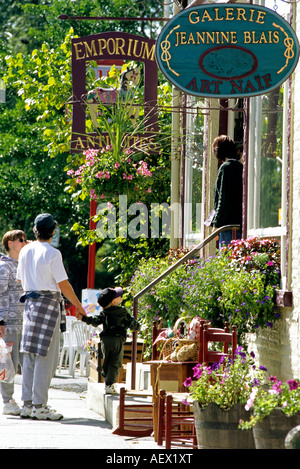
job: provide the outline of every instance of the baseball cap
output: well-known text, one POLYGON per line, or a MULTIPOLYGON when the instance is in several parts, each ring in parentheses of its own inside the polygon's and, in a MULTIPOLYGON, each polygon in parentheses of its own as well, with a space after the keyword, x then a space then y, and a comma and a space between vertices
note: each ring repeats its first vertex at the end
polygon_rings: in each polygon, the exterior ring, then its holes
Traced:
POLYGON ((57 227, 57 223, 54 219, 53 216, 47 213, 41 213, 43 214, 39 214, 35 219, 34 224, 36 227, 37 228, 41 228, 50 229, 55 227, 56 225, 57 227))
POLYGON ((117 287, 115 288, 106 288, 101 291, 98 298, 98 302, 100 306, 104 307, 108 306, 111 302, 113 300, 116 298, 120 297, 123 295, 123 291, 121 287, 117 287))

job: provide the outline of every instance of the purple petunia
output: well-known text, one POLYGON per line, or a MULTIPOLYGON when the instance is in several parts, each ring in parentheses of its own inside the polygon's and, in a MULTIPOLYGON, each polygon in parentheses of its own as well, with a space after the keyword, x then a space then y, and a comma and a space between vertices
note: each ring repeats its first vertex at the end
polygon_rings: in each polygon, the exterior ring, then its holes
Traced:
POLYGON ((192 383, 192 379, 193 378, 190 377, 186 378, 186 379, 183 384, 184 384, 185 387, 190 387, 192 383))

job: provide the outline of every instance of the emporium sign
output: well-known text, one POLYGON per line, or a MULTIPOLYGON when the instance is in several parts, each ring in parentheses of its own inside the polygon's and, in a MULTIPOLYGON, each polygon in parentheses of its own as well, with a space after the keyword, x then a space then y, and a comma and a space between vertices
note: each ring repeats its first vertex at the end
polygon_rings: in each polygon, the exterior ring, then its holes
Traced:
MULTIPOLYGON (((94 35, 72 39, 72 103, 73 107, 72 114, 72 126, 71 149, 71 153, 81 152, 88 148, 98 148, 103 146, 103 142, 110 143, 107 134, 100 134, 97 132, 87 132, 86 125, 86 109, 87 105, 85 97, 89 89, 86 88, 86 80, 88 63, 96 61, 101 65, 101 61, 109 61, 113 63, 118 60, 140 62, 144 64, 144 107, 147 118, 147 128, 152 130, 148 132, 145 131, 141 134, 135 134, 135 138, 139 143, 143 145, 147 142, 149 151, 153 151, 156 149, 153 135, 158 131, 157 116, 157 79, 158 70, 155 58, 155 40, 139 36, 121 32, 105 32, 94 35)), ((133 139, 130 144, 137 142, 133 139)))
POLYGON ((177 87, 188 94, 205 97, 248 97, 262 94, 270 91, 277 87, 287 79, 296 67, 299 56, 299 45, 295 32, 291 27, 280 15, 269 9, 261 6, 246 4, 215 4, 217 3, 187 8, 172 18, 162 30, 157 40, 156 49, 156 60, 163 74, 177 87))

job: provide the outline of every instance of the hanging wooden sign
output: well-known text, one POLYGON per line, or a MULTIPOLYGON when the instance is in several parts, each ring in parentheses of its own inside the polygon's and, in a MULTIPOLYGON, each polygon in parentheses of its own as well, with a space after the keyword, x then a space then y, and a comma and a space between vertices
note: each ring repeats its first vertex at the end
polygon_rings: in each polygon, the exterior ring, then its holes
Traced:
POLYGON ((205 97, 246 97, 258 95, 268 92, 277 87, 287 79, 296 67, 299 56, 299 44, 295 32, 287 22, 277 13, 265 7, 247 4, 210 4, 187 8, 172 18, 162 30, 157 40, 156 49, 156 58, 158 65, 165 76, 177 87, 188 94, 205 97))
MULTIPOLYGON (((155 59, 155 40, 122 32, 105 32, 94 35, 72 39, 72 82, 73 86, 72 101, 72 124, 71 153, 79 153, 89 148, 101 148, 108 137, 105 133, 100 135, 98 131, 87 133, 86 128, 86 108, 88 108, 90 117, 97 112, 97 103, 103 95, 103 102, 113 103, 113 97, 119 90, 110 90, 110 94, 103 90, 86 90, 86 74, 87 64, 91 61, 97 61, 99 66, 105 61, 116 64, 122 61, 134 61, 144 65, 144 112, 147 117, 147 129, 135 137, 141 142, 149 141, 149 150, 153 150, 153 137, 158 130, 157 111, 157 78, 158 68, 155 59), (87 94, 94 91, 95 100, 89 100, 93 93, 87 94)), ((92 119, 95 130, 98 124, 92 119)))

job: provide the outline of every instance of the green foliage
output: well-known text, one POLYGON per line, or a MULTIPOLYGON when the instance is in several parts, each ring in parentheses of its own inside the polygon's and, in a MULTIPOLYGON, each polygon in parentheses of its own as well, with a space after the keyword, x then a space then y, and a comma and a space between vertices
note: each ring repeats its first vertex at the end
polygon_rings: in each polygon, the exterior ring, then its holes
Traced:
POLYGON ((217 404, 222 410, 229 410, 233 405, 238 404, 245 405, 249 397, 253 384, 262 379, 264 372, 260 369, 256 369, 253 353, 249 354, 245 353, 241 348, 238 348, 233 359, 223 356, 220 361, 212 366, 208 366, 205 364, 199 364, 194 367, 194 373, 193 377, 195 381, 191 378, 187 378, 183 385, 189 388, 189 394, 188 400, 192 402, 196 400, 203 409, 211 403, 217 404))
MULTIPOLYGON (((110 30, 119 30, 136 34, 155 34, 155 28, 145 22, 95 21, 84 21, 62 20, 57 17, 63 14, 71 16, 122 16, 126 10, 126 15, 137 17, 141 15, 150 16, 157 14, 162 17, 159 11, 155 12, 156 1, 152 0, 142 7, 139 2, 129 2, 125 0, 82 0, 24 1, 7 2, 2 0, 0 4, 0 12, 1 78, 5 79, 7 90, 7 100, 5 105, 1 105, 0 126, 0 158, 1 164, 0 187, 1 198, 0 215, 2 233, 11 228, 19 227, 24 229, 30 238, 32 234, 32 223, 36 214, 42 211, 49 211, 59 220, 61 231, 61 246, 65 261, 72 270, 71 277, 80 277, 85 288, 85 277, 77 273, 86 270, 86 245, 95 241, 95 233, 88 230, 89 216, 88 202, 69 195, 65 190, 65 182, 67 178, 63 170, 69 155, 71 128, 70 123, 66 122, 65 104, 72 94, 71 69, 71 39, 77 35, 84 36, 110 30), (83 233, 87 242, 75 248, 77 230, 83 233), (73 224, 74 231, 70 232, 73 224)), ((129 252, 128 246, 134 244, 139 255, 146 255, 154 249, 163 253, 165 241, 151 240, 148 247, 138 240, 129 241, 124 259, 120 250, 108 262, 116 275, 120 273, 120 264, 124 270, 124 279, 132 275, 137 262, 137 257, 129 252)), ((157 179, 164 179, 165 174, 163 164, 170 158, 159 155, 157 161, 157 179)), ((165 201, 165 190, 169 187, 164 185, 161 196, 165 201)), ((114 244, 119 247, 119 241, 114 244)))
MULTIPOLYGON (((280 317, 275 304, 275 290, 279 285, 280 278, 279 261, 279 247, 276 241, 254 238, 244 241, 236 241, 216 255, 205 260, 201 259, 193 259, 182 265, 170 274, 153 289, 139 299, 139 309, 141 320, 150 325, 153 320, 159 316, 164 320, 171 319, 174 323, 181 315, 190 318, 197 316, 210 320, 213 326, 223 326, 226 320, 232 325, 236 325, 240 343, 243 343, 246 333, 253 332, 259 328, 272 327, 274 322, 280 317), (241 256, 244 244, 248 244, 247 256, 241 256), (252 252, 251 247, 255 245, 256 251, 252 252), (270 251, 265 253, 266 245, 270 251)), ((156 257, 140 263, 129 285, 130 293, 134 296, 169 267, 168 259, 156 257)))
POLYGON ((44 42, 50 42, 54 46, 58 45, 69 29, 73 28, 76 34, 83 37, 88 35, 106 31, 121 31, 148 36, 157 37, 158 23, 135 21, 105 21, 97 20, 82 21, 70 19, 60 19, 61 14, 71 17, 97 17, 105 16, 120 17, 124 16, 141 17, 162 16, 163 5, 155 0, 150 0, 146 2, 127 0, 54 0, 49 1, 41 0, 16 0, 12 1, 0 0, 0 39, 6 51, 27 53, 38 47, 44 42))
POLYGON ((64 111, 64 107, 65 103, 72 93, 71 71, 70 67, 72 30, 70 30, 64 40, 59 47, 53 48, 48 44, 44 43, 40 49, 34 49, 30 56, 26 56, 20 53, 14 56, 6 56, 7 74, 3 77, 8 87, 12 87, 17 90, 18 96, 22 98, 25 112, 33 113, 41 135, 47 143, 42 150, 52 157, 56 156, 56 154, 68 152, 70 145, 70 126, 66 126, 64 111))
POLYGON ((111 257, 109 257, 108 270, 111 272, 116 272, 115 281, 123 286, 127 286, 141 259, 148 259, 156 255, 164 256, 168 249, 169 243, 167 239, 158 239, 152 238, 145 239, 141 238, 136 239, 116 238, 114 241, 115 245, 115 249, 111 257))
POLYGON ((289 380, 283 383, 275 377, 271 376, 265 386, 257 386, 253 387, 252 391, 247 401, 246 409, 251 411, 251 415, 248 421, 244 421, 240 422, 240 428, 245 429, 250 429, 257 423, 261 421, 266 417, 270 415, 273 410, 280 409, 285 415, 289 417, 294 415, 300 411, 300 387, 299 380, 289 380))

